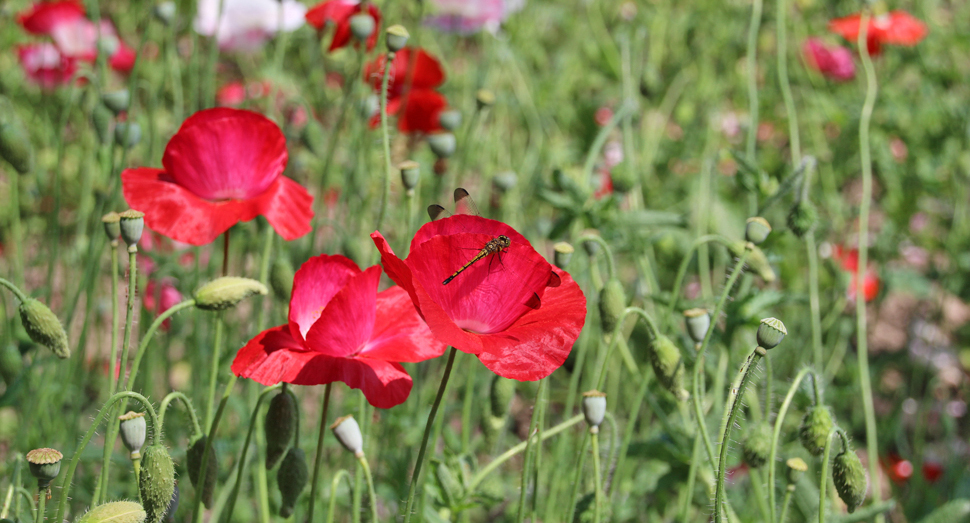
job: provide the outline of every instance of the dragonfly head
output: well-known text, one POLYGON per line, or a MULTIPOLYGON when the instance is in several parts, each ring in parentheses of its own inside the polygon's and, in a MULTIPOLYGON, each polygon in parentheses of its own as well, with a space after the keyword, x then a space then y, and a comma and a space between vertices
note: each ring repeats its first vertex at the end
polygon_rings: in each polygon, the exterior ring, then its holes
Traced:
POLYGON ((511 242, 510 238, 509 237, 504 235, 500 235, 497 239, 502 249, 506 249, 510 246, 511 242))

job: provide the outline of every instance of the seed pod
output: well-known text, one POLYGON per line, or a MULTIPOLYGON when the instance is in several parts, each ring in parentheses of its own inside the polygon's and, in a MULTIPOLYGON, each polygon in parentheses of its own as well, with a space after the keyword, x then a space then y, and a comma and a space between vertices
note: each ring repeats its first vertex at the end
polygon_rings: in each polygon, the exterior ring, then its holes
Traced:
POLYGON ((109 93, 105 93, 101 95, 101 100, 106 107, 116 116, 123 112, 128 110, 130 103, 130 93, 126 88, 109 93))
POLYGON ((359 13, 350 17, 350 29, 352 34, 360 41, 364 41, 368 39, 375 30, 376 23, 373 17, 366 13, 359 13))
POLYGON ((840 497, 847 506, 848 512, 851 513, 864 502, 868 488, 868 478, 864 468, 859 458, 853 450, 845 448, 833 459, 832 478, 833 482, 840 497))
POLYGON ((202 286, 195 292, 196 308, 213 311, 223 310, 233 307, 246 298, 255 294, 264 295, 268 293, 266 286, 255 280, 239 277, 221 277, 202 286))
POLYGON ((402 183, 405 188, 410 191, 416 187, 420 178, 420 166, 416 161, 408 160, 398 164, 398 169, 400 170, 402 183))
POLYGON ((438 119, 439 125, 445 130, 451 132, 455 131, 460 125, 462 120, 462 116, 461 112, 455 109, 450 109, 443 111, 439 114, 438 119))
MULTIPOLYGON (((767 283, 771 283, 775 281, 776 277, 775 273, 771 267, 763 251, 756 246, 752 245, 753 248, 747 257, 746 262, 747 266, 757 274, 767 283)), ((740 256, 746 250, 746 242, 738 241, 729 245, 729 249, 734 256, 740 256)))
POLYGON ((144 413, 138 412, 130 411, 119 417, 120 423, 120 434, 124 445, 130 452, 131 459, 139 459, 141 456, 140 451, 146 441, 147 425, 144 413))
POLYGON ((386 46, 390 52, 395 52, 399 51, 405 47, 409 38, 409 34, 405 27, 395 24, 386 29, 386 46))
POLYGON ((29 298, 19 306, 19 311, 23 325, 31 340, 52 350, 60 359, 67 359, 71 353, 68 343, 67 335, 62 325, 54 313, 46 306, 37 300, 29 298))
POLYGON ((30 472, 37 480, 38 484, 38 489, 46 489, 52 480, 56 478, 60 470, 60 463, 63 458, 62 453, 53 448, 40 448, 29 451, 26 455, 25 458, 28 463, 30 472))
POLYGON ((784 338, 787 334, 787 330, 784 324, 776 318, 766 318, 761 320, 756 336, 758 345, 766 349, 771 349, 777 346, 784 338))
POLYGON ((590 427, 598 427, 604 420, 607 406, 606 393, 594 390, 583 392, 582 408, 585 420, 590 427))
POLYGON ((830 433, 833 428, 833 422, 831 414, 828 408, 823 405, 815 405, 808 409, 803 419, 799 429, 799 438, 804 448, 810 453, 815 456, 820 456, 824 453, 824 449, 830 433))
POLYGON ((102 217, 102 221, 106 235, 110 241, 115 241, 119 238, 121 233, 120 224, 120 215, 115 212, 109 212, 102 217))
POLYGON ((810 202, 806 200, 801 200, 792 207, 787 219, 788 226, 795 235, 801 238, 815 229, 818 219, 818 213, 814 205, 810 202))
POLYGON ((711 321, 710 313, 706 309, 698 308, 687 309, 683 314, 688 333, 691 339, 696 343, 702 343, 710 327, 711 321))
POLYGON ((171 25, 175 18, 177 10, 175 2, 171 1, 167 1, 157 4, 153 10, 154 16, 160 21, 167 26, 171 25))
POLYGON ((311 118, 304 127, 301 134, 301 139, 308 149, 316 156, 321 157, 325 154, 325 145, 326 141, 322 127, 315 119, 311 118))
POLYGON ((307 484, 309 473, 304 452, 300 449, 295 447, 290 449, 284 458, 277 473, 278 486, 281 494, 280 516, 286 518, 292 515, 295 503, 307 484))
POLYGON ((137 502, 125 501, 118 501, 100 505, 90 510, 78 519, 78 523, 144 523, 147 516, 146 512, 142 506, 137 502))
POLYGON ((113 138, 112 129, 112 125, 114 121, 114 116, 111 110, 103 104, 99 103, 94 108, 91 113, 92 123, 98 137, 99 141, 102 145, 111 143, 113 138))
POLYGON ((760 423, 749 428, 742 441, 742 455, 744 462, 753 468, 759 468, 767 462, 769 455, 772 437, 772 428, 766 423, 760 423))
POLYGON ((439 158, 447 158, 452 156, 456 150, 457 144, 456 138, 452 133, 446 132, 441 132, 428 135, 427 138, 428 143, 433 153, 439 158))
POLYGON ((571 260, 572 256, 576 249, 570 244, 566 242, 557 242, 554 246, 555 255, 554 256, 554 264, 561 269, 565 269, 571 260))
POLYGON ((477 106, 479 110, 489 107, 495 103, 495 96, 493 92, 489 90, 485 89, 480 89, 476 94, 476 100, 477 106))
POLYGON ((208 458, 208 464, 206 468, 205 481, 200 490, 199 481, 204 451, 207 439, 206 435, 203 435, 193 441, 186 454, 186 462, 191 484, 195 487, 197 492, 201 491, 202 501, 206 508, 212 508, 213 496, 217 475, 217 463, 215 447, 210 447, 208 458))
POLYGON ((361 431, 357 422, 351 414, 337 419, 330 427, 337 439, 343 447, 357 457, 363 456, 363 443, 361 431))
POLYGON ((0 350, 0 374, 7 385, 9 387, 20 374, 23 368, 23 358, 18 348, 14 345, 4 345, 0 350))
POLYGON ((294 436, 298 413, 297 406, 290 393, 280 393, 271 400, 266 416, 264 426, 266 442, 266 456, 265 465, 267 470, 274 468, 283 457, 294 436))
POLYGON ((684 387, 684 367, 680 350, 670 338, 662 334, 653 339, 649 346, 651 364, 658 379, 678 400, 683 401, 689 398, 689 394, 684 387))
POLYGON ((121 235, 126 244, 129 248, 129 252, 133 252, 130 249, 138 243, 143 233, 144 225, 144 213, 133 209, 129 209, 119 214, 120 220, 121 235))
POLYGON ((772 229, 769 223, 762 217, 753 217, 747 219, 746 223, 745 236, 746 240, 757 245, 765 241, 772 229))
POLYGON ((0 125, 0 156, 5 160, 20 174, 25 174, 31 171, 33 162, 33 149, 27 132, 19 121, 15 120, 2 125, 0 125))
POLYGON ((790 484, 796 484, 801 475, 808 470, 808 467, 804 460, 798 457, 787 459, 786 464, 788 468, 788 472, 787 476, 790 484))
POLYGON ((115 126, 114 135, 116 144, 124 148, 132 148, 140 142, 142 135, 141 129, 139 124, 135 122, 120 122, 115 126))
POLYGON ((490 387, 490 410, 492 416, 504 418, 508 413, 510 405, 515 393, 515 384, 513 380, 502 377, 496 374, 493 378, 490 387))
POLYGON ((626 306, 626 298, 622 283, 615 277, 608 280, 600 291, 599 308, 602 328, 604 333, 612 333, 614 330, 626 306))
POLYGON ((139 490, 141 494, 142 503, 147 515, 146 523, 160 523, 164 516, 174 493, 175 485, 175 476, 174 465, 168 451, 161 445, 152 445, 147 447, 143 453, 139 483, 139 490))

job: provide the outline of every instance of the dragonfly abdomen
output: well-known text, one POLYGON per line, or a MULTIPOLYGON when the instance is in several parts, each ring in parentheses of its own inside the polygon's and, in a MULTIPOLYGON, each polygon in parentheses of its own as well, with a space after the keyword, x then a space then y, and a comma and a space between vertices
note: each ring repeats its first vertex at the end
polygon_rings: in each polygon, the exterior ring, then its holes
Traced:
POLYGON ((449 283, 460 274, 476 262, 487 256, 493 252, 496 252, 492 249, 491 240, 479 253, 442 282, 443 286, 449 283))

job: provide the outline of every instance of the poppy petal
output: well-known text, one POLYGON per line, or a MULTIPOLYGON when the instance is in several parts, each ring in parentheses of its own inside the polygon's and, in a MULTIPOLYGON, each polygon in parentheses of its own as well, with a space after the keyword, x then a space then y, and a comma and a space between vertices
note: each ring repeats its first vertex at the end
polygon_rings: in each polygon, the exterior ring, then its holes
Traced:
POLYGON ((59 1, 43 1, 35 3, 30 9, 18 14, 17 21, 27 32, 34 34, 49 34, 53 28, 61 24, 75 22, 85 16, 85 10, 83 4, 76 0, 63 0, 59 1))
POLYGON ((302 367, 307 359, 313 355, 304 349, 302 342, 293 337, 288 325, 281 325, 262 332, 252 339, 238 351, 230 369, 236 376, 252 379, 264 385, 272 385, 288 379, 293 367, 302 367))
POLYGON ((404 113, 398 119, 398 126, 399 130, 406 133, 417 132, 430 133, 440 130, 439 115, 448 105, 445 97, 436 91, 425 89, 411 91, 406 97, 404 102, 405 106, 404 113))
POLYGON ((312 231, 311 222, 314 214, 312 208, 313 198, 304 187, 288 177, 280 176, 270 186, 265 192, 251 200, 258 210, 258 214, 263 215, 278 234, 287 241, 292 241, 312 231))
POLYGON ((927 28, 925 24, 908 13, 904 11, 894 11, 889 14, 889 26, 883 31, 882 40, 884 43, 909 46, 917 45, 927 34, 927 28))
POLYGON ((355 276, 362 272, 353 261, 341 255, 319 255, 306 261, 295 273, 289 306, 288 322, 292 334, 302 341, 333 297, 355 276))
POLYGON ((377 289, 382 271, 379 266, 374 266, 350 278, 343 287, 326 305, 319 317, 313 324, 305 336, 307 346, 312 350, 336 357, 348 357, 358 353, 368 340, 374 325, 377 289))
POLYGON ((418 362, 437 357, 444 353, 446 345, 435 338, 426 324, 417 313, 409 295, 402 287, 395 286, 377 294, 376 315, 373 331, 370 335, 370 340, 361 355, 369 358, 400 362, 418 362))

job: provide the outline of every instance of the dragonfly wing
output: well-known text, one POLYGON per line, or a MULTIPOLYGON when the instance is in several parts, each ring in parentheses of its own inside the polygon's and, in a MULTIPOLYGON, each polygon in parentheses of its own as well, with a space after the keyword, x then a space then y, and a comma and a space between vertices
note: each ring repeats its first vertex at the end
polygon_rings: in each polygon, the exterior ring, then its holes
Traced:
POLYGON ((454 192, 455 210, 456 214, 466 214, 476 216, 480 216, 478 209, 474 201, 469 194, 464 188, 456 188, 454 192))
POLYGON ((428 206, 427 210, 430 218, 432 221, 436 220, 441 217, 448 217, 449 213, 441 205, 433 204, 428 206))

